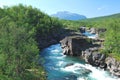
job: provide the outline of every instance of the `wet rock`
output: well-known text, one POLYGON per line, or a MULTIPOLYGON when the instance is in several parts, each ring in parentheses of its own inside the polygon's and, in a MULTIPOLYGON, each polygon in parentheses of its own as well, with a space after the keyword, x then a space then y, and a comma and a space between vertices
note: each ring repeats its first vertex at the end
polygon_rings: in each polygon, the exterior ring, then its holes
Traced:
POLYGON ((82 75, 87 75, 92 72, 91 70, 87 69, 83 69, 81 72, 82 75))
POLYGON ((106 70, 107 68, 107 64, 103 61, 101 61, 100 64, 99 68, 100 67, 102 69, 106 70))
POLYGON ((74 63, 69 63, 65 65, 64 68, 70 66, 74 65, 74 63))

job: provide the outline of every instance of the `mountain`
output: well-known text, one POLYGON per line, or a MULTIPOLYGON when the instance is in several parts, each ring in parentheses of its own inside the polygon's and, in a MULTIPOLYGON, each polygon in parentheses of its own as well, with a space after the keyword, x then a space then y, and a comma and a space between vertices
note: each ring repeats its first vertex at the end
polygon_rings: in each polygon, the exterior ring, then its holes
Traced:
POLYGON ((86 16, 74 13, 73 13, 66 11, 61 11, 59 12, 55 13, 57 14, 53 14, 50 16, 57 17, 60 19, 71 20, 81 20, 86 19, 86 16))

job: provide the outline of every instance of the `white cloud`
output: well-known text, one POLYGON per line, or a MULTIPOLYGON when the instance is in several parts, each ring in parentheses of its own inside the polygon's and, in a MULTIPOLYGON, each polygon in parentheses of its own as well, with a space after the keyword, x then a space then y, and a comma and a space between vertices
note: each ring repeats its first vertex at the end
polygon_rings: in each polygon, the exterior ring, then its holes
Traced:
POLYGON ((105 9, 105 7, 103 6, 96 9, 99 11, 105 9))

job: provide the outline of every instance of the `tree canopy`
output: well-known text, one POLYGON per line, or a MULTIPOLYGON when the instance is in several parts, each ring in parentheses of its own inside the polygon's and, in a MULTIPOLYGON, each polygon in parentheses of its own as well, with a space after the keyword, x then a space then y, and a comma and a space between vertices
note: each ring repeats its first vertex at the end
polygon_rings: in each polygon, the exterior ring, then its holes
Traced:
POLYGON ((24 6, 20 4, 21 5, 16 6, 0 8, 0 62, 0 79, 3 80, 45 80, 45 72, 42 66, 38 65, 39 52, 37 40, 38 35, 39 36, 46 36, 50 33, 55 31, 55 32, 59 30, 62 26, 62 24, 57 20, 59 19, 49 17, 48 15, 42 12, 38 9, 31 6, 24 6))

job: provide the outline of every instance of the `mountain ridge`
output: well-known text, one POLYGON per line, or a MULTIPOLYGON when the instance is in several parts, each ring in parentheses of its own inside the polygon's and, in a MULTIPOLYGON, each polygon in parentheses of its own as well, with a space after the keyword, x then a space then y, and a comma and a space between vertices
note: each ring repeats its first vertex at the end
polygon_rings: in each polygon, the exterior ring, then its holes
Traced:
POLYGON ((52 17, 56 17, 60 19, 69 20, 80 20, 87 19, 87 17, 86 16, 75 13, 74 13, 67 11, 60 11, 56 13, 51 15, 52 17))

